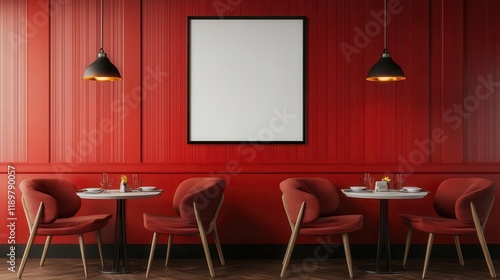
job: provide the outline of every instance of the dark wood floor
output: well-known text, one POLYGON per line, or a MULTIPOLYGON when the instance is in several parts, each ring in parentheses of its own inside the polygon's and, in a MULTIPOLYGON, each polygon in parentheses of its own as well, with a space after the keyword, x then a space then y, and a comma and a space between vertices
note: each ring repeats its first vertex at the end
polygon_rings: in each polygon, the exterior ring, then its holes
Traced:
MULTIPOLYGON (((255 259, 247 260, 226 260, 226 266, 221 266, 217 259, 213 259, 217 279, 280 279, 281 260, 274 259, 270 260, 255 259)), ((284 279, 349 279, 345 259, 338 258, 321 261, 311 259, 292 259, 289 268, 289 275, 284 279)), ((426 279, 491 279, 484 259, 466 259, 464 268, 459 265, 458 260, 431 259, 426 279)), ((38 266, 38 259, 32 258, 28 262, 23 275, 23 279, 47 280, 52 279, 84 279, 83 270, 81 260, 76 258, 66 259, 52 258, 48 259, 43 267, 38 266)), ((173 279, 177 280, 210 279, 209 273, 204 259, 172 259, 168 267, 164 267, 164 260, 156 259, 153 266, 149 279, 173 279)), ((372 264, 374 260, 356 259, 352 261, 354 266, 354 279, 421 279, 421 272, 423 260, 417 259, 410 259, 405 273, 392 275, 370 274, 364 271, 364 267, 372 264)), ((145 279, 145 272, 123 275, 111 275, 98 272, 99 263, 97 259, 88 259, 89 275, 88 279, 145 279)), ((17 279, 16 274, 7 270, 6 259, 0 259, 3 268, 0 272, 0 279, 17 279)), ((131 264, 145 267, 146 259, 131 260, 131 264)), ((496 259, 494 264, 498 271, 500 267, 500 260, 496 259)))

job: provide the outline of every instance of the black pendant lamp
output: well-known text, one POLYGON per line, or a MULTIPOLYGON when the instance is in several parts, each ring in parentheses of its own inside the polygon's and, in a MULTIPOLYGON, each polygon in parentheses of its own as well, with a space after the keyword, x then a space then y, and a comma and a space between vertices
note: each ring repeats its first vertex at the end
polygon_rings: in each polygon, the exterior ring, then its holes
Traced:
POLYGON ((104 18, 103 14, 104 6, 103 0, 101 0, 101 46, 96 60, 91 64, 88 67, 85 71, 83 77, 84 80, 99 81, 114 81, 123 80, 117 68, 111 63, 103 49, 103 45, 104 37, 103 33, 104 27, 103 29, 104 18))
POLYGON ((402 69, 398 64, 394 62, 390 55, 387 51, 386 42, 386 30, 387 22, 386 15, 387 11, 386 4, 386 0, 384 0, 384 48, 381 59, 370 69, 366 80, 371 81, 380 82, 401 81, 406 79, 406 78, 402 69))

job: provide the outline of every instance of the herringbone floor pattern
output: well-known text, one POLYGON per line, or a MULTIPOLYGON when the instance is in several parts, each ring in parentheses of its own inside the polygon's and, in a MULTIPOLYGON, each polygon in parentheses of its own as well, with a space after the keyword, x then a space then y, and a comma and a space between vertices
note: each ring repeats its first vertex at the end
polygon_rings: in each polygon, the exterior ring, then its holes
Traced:
MULTIPOLYGON (((243 280, 248 279, 280 279, 281 261, 276 259, 269 260, 257 259, 243 260, 239 259, 235 260, 228 259, 225 266, 221 266, 218 259, 213 258, 214 266, 217 279, 243 280)), ((292 259, 288 270, 289 274, 285 279, 293 280, 336 279, 349 279, 345 260, 340 258, 324 260, 316 260, 312 258, 306 259, 292 259)), ((40 267, 38 263, 39 259, 34 257, 29 259, 23 275, 23 279, 47 280, 52 279, 85 279, 81 260, 76 258, 67 259, 51 258, 47 259, 44 266, 40 267)), ((481 259, 466 259, 464 268, 460 266, 457 260, 431 259, 426 278, 430 280, 443 279, 491 279, 485 261, 481 259)), ((204 259, 171 259, 168 267, 164 267, 164 260, 156 259, 153 265, 149 279, 173 279, 178 280, 211 279, 204 259)), ((373 260, 360 259, 353 259, 354 279, 421 279, 422 259, 409 259, 406 272, 402 274, 387 275, 379 274, 370 274, 364 271, 361 267, 373 264, 373 260)), ((95 259, 88 259, 89 279, 145 279, 145 271, 132 274, 120 275, 103 274, 99 272, 99 261, 95 259)), ((0 259, 3 268, 0 272, 0 279, 17 279, 16 274, 9 271, 5 265, 7 259, 0 259)), ((146 267, 147 260, 143 259, 137 260, 132 259, 131 264, 146 267)), ((494 260, 495 267, 500 269, 500 260, 494 260)))

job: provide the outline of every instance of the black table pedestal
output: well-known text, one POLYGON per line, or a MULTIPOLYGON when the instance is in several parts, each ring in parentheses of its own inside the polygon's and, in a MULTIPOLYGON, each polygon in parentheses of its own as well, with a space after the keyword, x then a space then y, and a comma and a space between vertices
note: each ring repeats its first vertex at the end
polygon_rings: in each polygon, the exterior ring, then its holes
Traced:
POLYGON ((137 266, 133 266, 129 265, 127 250, 126 223, 126 199, 117 199, 116 222, 115 226, 114 247, 113 263, 112 266, 106 266, 99 272, 109 274, 123 274, 140 272, 144 270, 144 268, 137 266))
POLYGON ((404 267, 397 265, 392 265, 391 248, 389 231, 388 214, 388 199, 380 199, 380 216, 379 231, 377 249, 376 262, 374 267, 364 268, 364 270, 370 273, 391 274, 404 273, 405 271, 404 267), (385 264, 382 263, 385 256, 385 264))

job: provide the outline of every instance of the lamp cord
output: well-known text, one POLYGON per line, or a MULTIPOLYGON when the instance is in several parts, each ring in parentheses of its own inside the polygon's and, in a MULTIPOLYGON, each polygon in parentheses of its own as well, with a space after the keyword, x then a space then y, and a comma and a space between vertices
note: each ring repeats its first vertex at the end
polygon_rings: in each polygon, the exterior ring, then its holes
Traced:
POLYGON ((101 51, 103 51, 103 47, 104 37, 103 33, 104 29, 104 16, 103 14, 104 4, 103 0, 101 0, 101 51))
POLYGON ((387 14, 386 16, 387 11, 386 4, 386 0, 384 0, 384 51, 385 53, 387 49, 386 47, 387 41, 386 36, 387 20, 387 14))

